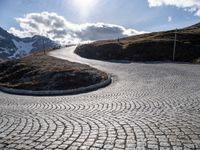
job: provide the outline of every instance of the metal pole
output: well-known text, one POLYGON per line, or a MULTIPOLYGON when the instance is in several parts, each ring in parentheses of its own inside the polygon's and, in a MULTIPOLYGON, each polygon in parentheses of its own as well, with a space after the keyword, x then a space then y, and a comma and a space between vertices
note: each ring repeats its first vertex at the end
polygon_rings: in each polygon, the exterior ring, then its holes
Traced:
POLYGON ((173 56, 173 61, 175 61, 176 49, 177 36, 177 30, 176 28, 175 33, 174 43, 173 56))
POLYGON ((44 38, 43 40, 43 44, 44 56, 46 54, 45 49, 44 38))

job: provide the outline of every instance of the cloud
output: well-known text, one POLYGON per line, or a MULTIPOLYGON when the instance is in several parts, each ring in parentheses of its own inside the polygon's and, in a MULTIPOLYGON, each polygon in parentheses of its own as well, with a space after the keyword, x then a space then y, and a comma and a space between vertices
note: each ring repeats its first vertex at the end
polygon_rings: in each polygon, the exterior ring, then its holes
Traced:
POLYGON ((26 15, 22 18, 16 18, 16 20, 19 24, 20 25, 20 29, 13 28, 13 27, 9 29, 9 32, 20 37, 30 37, 34 35, 40 35, 45 36, 51 39, 60 43, 60 44, 77 43, 87 41, 91 41, 105 39, 115 39, 119 37, 123 37, 143 33, 145 32, 140 32, 133 29, 128 29, 124 27, 117 25, 102 23, 95 23, 75 24, 73 23, 68 21, 63 17, 56 14, 56 13, 43 12, 41 13, 31 13, 26 15))
POLYGON ((174 6, 180 8, 182 8, 187 11, 194 13, 195 15, 200 17, 200 0, 148 0, 149 6, 151 7, 166 6, 174 6))
POLYGON ((168 16, 168 22, 171 22, 172 21, 172 17, 170 16, 168 16))

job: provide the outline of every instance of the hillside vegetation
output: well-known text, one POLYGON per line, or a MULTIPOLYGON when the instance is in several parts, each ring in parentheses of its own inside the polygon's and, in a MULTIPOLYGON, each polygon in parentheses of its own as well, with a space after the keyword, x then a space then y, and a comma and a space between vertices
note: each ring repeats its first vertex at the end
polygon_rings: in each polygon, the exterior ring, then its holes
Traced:
POLYGON ((84 87, 98 83, 107 79, 107 74, 96 69, 89 67, 89 66, 58 59, 50 56, 45 55, 42 53, 35 53, 31 55, 18 60, 8 61, 0 64, 0 86, 10 88, 30 90, 38 91, 57 90, 64 90, 73 89, 77 88, 84 87))
MULTIPOLYGON (((138 35, 120 39, 99 41, 88 44, 78 46, 74 52, 83 57, 94 59, 105 60, 119 60, 142 61, 163 61, 172 60, 173 56, 174 39, 175 35, 175 30, 170 31, 149 33, 140 35, 138 35)), ((195 25, 185 28, 177 30, 177 38, 176 55, 175 60, 178 61, 194 62, 199 61, 200 57, 200 23, 195 25)))

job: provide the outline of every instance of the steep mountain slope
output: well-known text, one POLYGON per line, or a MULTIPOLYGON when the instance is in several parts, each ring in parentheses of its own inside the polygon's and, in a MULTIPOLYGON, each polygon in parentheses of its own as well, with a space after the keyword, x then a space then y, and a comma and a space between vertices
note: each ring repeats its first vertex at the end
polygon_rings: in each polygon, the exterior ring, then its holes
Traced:
MULTIPOLYGON (((119 60, 144 61, 153 61, 172 60, 173 49, 174 45, 175 30, 170 30, 172 31, 157 32, 128 37, 117 40, 107 40, 94 42, 90 44, 82 45, 77 48, 75 52, 83 57, 104 60, 119 60)), ((193 62, 200 59, 200 23, 189 27, 177 30, 177 38, 176 53, 175 57, 176 61, 188 61, 193 62)))
POLYGON ((51 40, 45 37, 41 36, 37 36, 25 38, 20 38, 11 34, 4 30, 5 29, 0 28, 0 61, 2 60, 19 58, 33 52, 45 49, 49 49, 58 48, 59 46, 58 44, 51 40))

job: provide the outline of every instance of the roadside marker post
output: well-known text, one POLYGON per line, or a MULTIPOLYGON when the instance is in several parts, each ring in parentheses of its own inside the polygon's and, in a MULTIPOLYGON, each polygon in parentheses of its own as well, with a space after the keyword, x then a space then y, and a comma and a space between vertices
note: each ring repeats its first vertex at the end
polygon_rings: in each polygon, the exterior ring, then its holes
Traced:
POLYGON ((44 56, 46 54, 45 47, 45 42, 43 38, 43 44, 44 56))
POLYGON ((176 51, 176 46, 177 42, 176 44, 177 40, 177 28, 175 31, 174 43, 173 54, 173 61, 175 61, 176 51))

